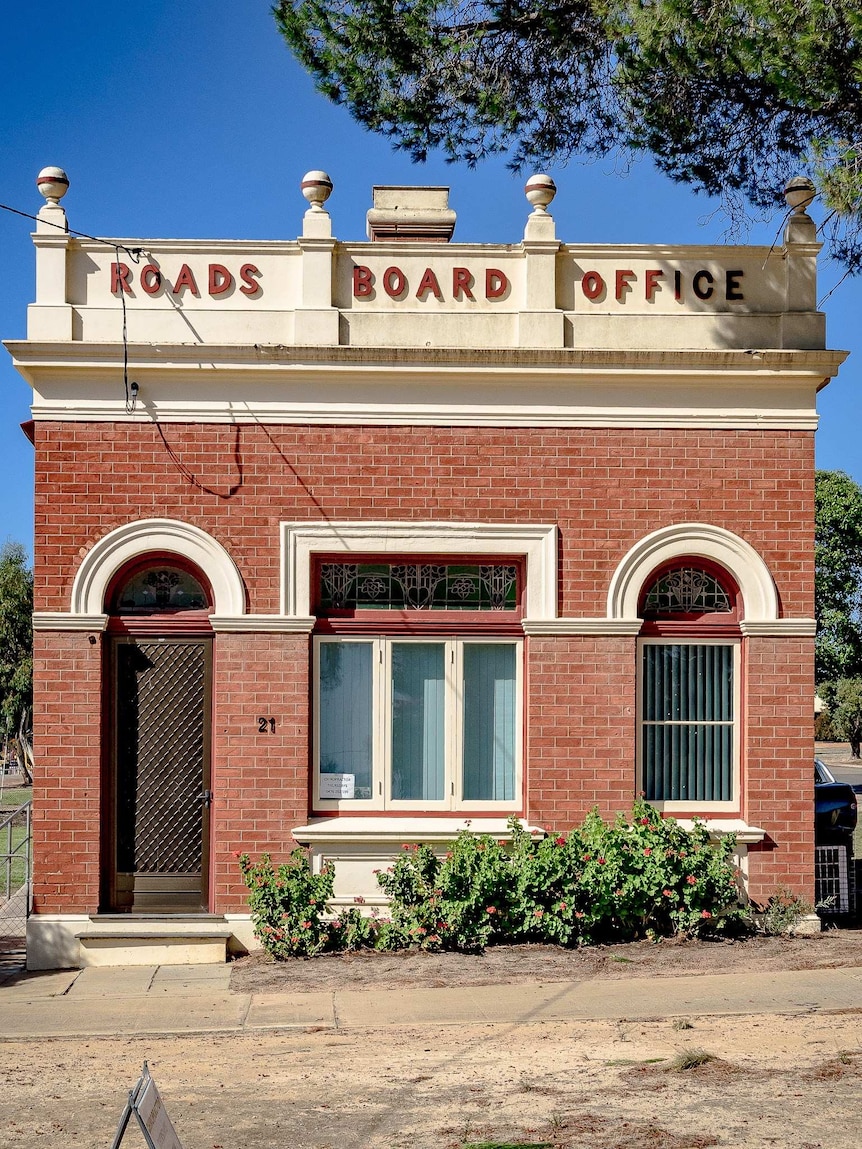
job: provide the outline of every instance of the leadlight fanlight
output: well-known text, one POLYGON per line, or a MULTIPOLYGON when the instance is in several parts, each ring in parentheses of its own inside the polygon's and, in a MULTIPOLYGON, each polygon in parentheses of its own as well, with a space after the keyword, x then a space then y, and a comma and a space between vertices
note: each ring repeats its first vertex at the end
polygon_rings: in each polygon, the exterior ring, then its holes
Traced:
POLYGON ((515 564, 391 563, 368 562, 364 563, 323 563, 320 567, 318 590, 319 614, 353 610, 377 610, 516 611, 518 598, 518 572, 515 564))
POLYGON ((209 605, 206 593, 199 581, 181 567, 161 565, 149 566, 134 573, 121 587, 115 598, 115 608, 118 613, 207 610, 209 605))
POLYGON ((708 613, 731 613, 734 608, 731 598, 715 576, 706 570, 690 566, 664 572, 649 588, 644 599, 642 614, 644 618, 657 618, 668 615, 700 615, 708 613))

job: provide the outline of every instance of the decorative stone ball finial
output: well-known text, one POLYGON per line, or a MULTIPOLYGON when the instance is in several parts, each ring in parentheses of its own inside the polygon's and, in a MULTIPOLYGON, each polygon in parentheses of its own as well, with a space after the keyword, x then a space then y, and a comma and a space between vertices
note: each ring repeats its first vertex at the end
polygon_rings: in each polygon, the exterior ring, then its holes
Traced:
POLYGON ((329 197, 333 189, 333 184, 328 174, 321 170, 312 170, 305 174, 301 183, 302 194, 311 205, 311 210, 318 211, 323 211, 323 205, 329 197))
POLYGON ((544 213, 556 194, 556 186, 554 181, 548 174, 538 173, 529 178, 524 189, 527 200, 534 208, 535 212, 544 213))
POLYGON ((49 204, 57 205, 69 188, 69 180, 64 170, 55 166, 49 166, 42 169, 36 179, 36 184, 40 192, 49 204))
POLYGON ((806 208, 811 204, 817 193, 814 183, 807 177, 799 176, 789 179, 784 191, 784 198, 795 214, 804 213, 806 208))

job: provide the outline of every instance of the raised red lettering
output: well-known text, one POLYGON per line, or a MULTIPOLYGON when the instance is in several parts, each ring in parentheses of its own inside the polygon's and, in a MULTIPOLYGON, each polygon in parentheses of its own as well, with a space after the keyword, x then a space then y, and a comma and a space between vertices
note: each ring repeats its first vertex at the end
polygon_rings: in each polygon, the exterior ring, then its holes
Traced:
POLYGON ((468 268, 458 267, 453 268, 453 296, 455 300, 460 299, 462 294, 469 300, 474 301, 474 296, 471 289, 474 283, 474 278, 468 268))
POLYGON ((586 298, 590 300, 595 300, 603 296, 605 292, 605 283, 601 275, 595 271, 589 271, 584 274, 582 280, 582 289, 586 298))
POLYGON ((385 270, 383 276, 383 284, 385 292, 392 298, 399 298, 404 294, 407 284, 404 274, 399 267, 392 266, 385 270))
POLYGON ((700 270, 694 276, 692 282, 693 291, 698 299, 707 300, 713 295, 713 275, 707 270, 700 270), (707 286, 701 286, 705 283, 707 286))
POLYGON ((675 269, 674 274, 674 299, 677 301, 681 301, 682 297, 682 280, 681 271, 675 269))
POLYGON ((224 294, 232 288, 234 282, 233 277, 227 268, 222 265, 216 264, 209 264, 209 280, 208 285, 209 295, 214 296, 224 294))
POLYGON ((147 295, 155 295, 161 290, 162 282, 161 272, 158 267, 152 264, 148 264, 142 270, 140 276, 140 281, 142 289, 147 295))
POLYGON ((372 295, 373 289, 374 278, 369 267, 362 265, 356 265, 353 269, 353 292, 354 298, 364 298, 372 295))
POLYGON ((128 282, 131 270, 129 266, 123 263, 119 263, 115 261, 111 266, 111 292, 115 294, 122 289, 125 294, 132 294, 131 288, 128 282))
POLYGON ((615 275, 615 298, 619 301, 623 300, 624 293, 630 289, 630 283, 635 277, 634 271, 629 269, 617 269, 615 275))
POLYGON ((256 295, 260 290, 260 284, 255 281, 251 276, 260 276, 261 273, 254 264, 245 263, 240 270, 240 278, 243 282, 243 286, 240 287, 240 292, 248 296, 256 295))
POLYGON ((509 288, 509 281, 503 272, 497 269, 490 268, 486 270, 485 283, 485 293, 487 300, 499 298, 506 294, 509 288))
POLYGON ((442 301, 443 297, 437 278, 432 269, 427 268, 423 275, 416 293, 417 298, 422 299, 424 295, 431 291, 437 299, 442 301))
POLYGON ((194 296, 198 296, 199 292, 197 286, 193 273, 188 265, 183 264, 176 279, 172 290, 175 295, 179 294, 183 288, 189 288, 194 296))
POLYGON ((664 277, 664 272, 659 269, 650 269, 645 272, 645 297, 647 301, 652 302, 656 290, 660 285, 659 281, 664 277))

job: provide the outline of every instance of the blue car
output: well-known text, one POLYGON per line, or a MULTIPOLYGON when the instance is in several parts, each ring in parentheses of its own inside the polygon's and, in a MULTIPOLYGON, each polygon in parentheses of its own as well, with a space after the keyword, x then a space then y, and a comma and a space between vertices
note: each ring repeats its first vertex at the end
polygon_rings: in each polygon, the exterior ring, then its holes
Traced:
POLYGON ((821 760, 815 758, 815 841, 816 845, 833 844, 846 844, 848 839, 852 835, 857 823, 857 799, 853 787, 849 784, 836 781, 828 768, 821 760))

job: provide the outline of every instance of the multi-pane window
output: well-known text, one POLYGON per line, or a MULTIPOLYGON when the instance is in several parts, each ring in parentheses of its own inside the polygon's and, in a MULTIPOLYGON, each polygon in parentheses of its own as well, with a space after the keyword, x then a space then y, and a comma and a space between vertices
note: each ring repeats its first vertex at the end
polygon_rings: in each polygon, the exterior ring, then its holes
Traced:
POLYGON ((320 638, 315 643, 317 684, 316 745, 317 770, 315 801, 322 809, 332 804, 348 809, 413 808, 419 810, 466 808, 515 809, 518 805, 520 767, 521 643, 507 639, 379 636, 320 638))
POLYGON ((734 612, 735 593, 710 571, 689 564, 660 574, 645 591, 642 609, 647 637, 641 640, 640 692, 640 760, 641 788, 648 800, 668 806, 731 807, 737 795, 739 724, 738 694, 740 643, 734 612))

